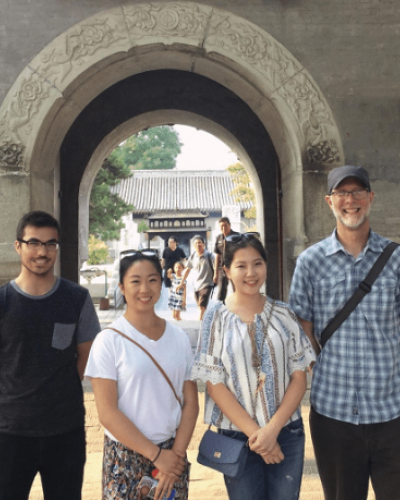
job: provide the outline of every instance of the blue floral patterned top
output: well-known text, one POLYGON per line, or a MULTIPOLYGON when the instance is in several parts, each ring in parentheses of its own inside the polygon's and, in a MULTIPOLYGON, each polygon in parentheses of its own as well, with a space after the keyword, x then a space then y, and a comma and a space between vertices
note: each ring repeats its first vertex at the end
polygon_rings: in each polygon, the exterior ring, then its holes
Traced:
MULTIPOLYGON (((223 383, 235 396, 240 404, 260 426, 266 425, 279 407, 290 381, 291 374, 298 370, 304 371, 316 357, 311 345, 294 314, 284 302, 273 302, 267 297, 263 311, 254 318, 256 347, 259 355, 262 344, 261 362, 259 370, 252 364, 252 343, 249 331, 249 326, 220 302, 208 310, 204 317, 198 346, 191 374, 192 381, 197 379, 214 384, 223 383), (260 379, 262 380, 261 390, 256 394, 260 379)), ((212 399, 206 394, 205 413, 205 423, 224 429, 239 430, 222 412, 212 399)), ((288 423, 301 417, 298 408, 288 423)))

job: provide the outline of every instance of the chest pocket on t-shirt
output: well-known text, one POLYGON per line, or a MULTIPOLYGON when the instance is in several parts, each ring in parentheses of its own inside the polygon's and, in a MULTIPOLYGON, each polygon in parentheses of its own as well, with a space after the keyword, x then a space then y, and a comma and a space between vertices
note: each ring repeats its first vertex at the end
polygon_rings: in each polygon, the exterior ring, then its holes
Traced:
POLYGON ((76 324, 67 324, 55 323, 54 328, 52 342, 52 347, 56 349, 64 350, 70 346, 72 341, 73 336, 76 328, 76 324))

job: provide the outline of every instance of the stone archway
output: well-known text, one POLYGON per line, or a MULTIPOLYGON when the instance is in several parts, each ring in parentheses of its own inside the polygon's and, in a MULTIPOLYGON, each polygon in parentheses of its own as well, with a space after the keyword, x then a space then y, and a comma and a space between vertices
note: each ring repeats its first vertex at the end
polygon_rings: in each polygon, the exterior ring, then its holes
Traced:
MULTIPOLYGON (((60 152, 68 134, 90 104, 112 86, 129 78, 148 72, 173 70, 203 77, 225 88, 246 104, 268 133, 279 162, 284 195, 282 199, 284 252, 283 267, 286 274, 296 246, 302 247, 306 240, 304 217, 307 212, 307 200, 304 195, 303 173, 310 170, 321 171, 343 161, 343 152, 339 133, 332 113, 324 97, 308 72, 285 48, 259 27, 226 11, 190 2, 156 2, 122 6, 102 12, 77 24, 50 43, 21 73, 0 108, 0 168, 4 188, 2 201, 11 215, 3 239, 12 242, 14 228, 21 213, 32 208, 40 208, 60 214, 63 191, 60 152)), ((268 171, 261 175, 258 169, 263 200, 276 185, 268 185, 268 171)), ((5 253, 0 269, 4 277, 9 273, 15 258, 5 253)), ((73 209, 69 216, 77 225, 78 209, 73 209)), ((100 145, 94 144, 92 153, 100 145)))

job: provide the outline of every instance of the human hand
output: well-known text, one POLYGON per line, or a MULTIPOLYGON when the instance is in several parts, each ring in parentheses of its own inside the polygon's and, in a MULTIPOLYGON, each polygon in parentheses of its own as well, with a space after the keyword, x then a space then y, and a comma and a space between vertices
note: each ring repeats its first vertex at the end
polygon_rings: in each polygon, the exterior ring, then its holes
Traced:
POLYGON ((218 280, 218 275, 216 274, 215 273, 213 277, 213 281, 216 285, 218 280))
POLYGON ((280 447, 279 443, 276 442, 274 447, 270 453, 262 454, 261 456, 266 464, 277 464, 284 460, 284 455, 280 447))
POLYGON ((183 285, 184 284, 181 284, 176 287, 176 292, 178 292, 182 289, 183 285))
POLYGON ((185 462, 184 458, 178 455, 175 451, 171 450, 162 449, 161 453, 155 462, 153 462, 156 467, 163 473, 174 480, 182 474, 185 468, 185 462))
POLYGON ((175 475, 175 479, 167 475, 160 471, 159 470, 155 478, 159 481, 155 491, 154 500, 162 500, 165 496, 167 499, 170 495, 173 488, 174 484, 177 479, 175 475))
POLYGON ((249 446, 251 450, 257 453, 262 455, 268 453, 272 451, 276 443, 277 433, 268 423, 265 427, 260 428, 252 434, 249 438, 249 446))

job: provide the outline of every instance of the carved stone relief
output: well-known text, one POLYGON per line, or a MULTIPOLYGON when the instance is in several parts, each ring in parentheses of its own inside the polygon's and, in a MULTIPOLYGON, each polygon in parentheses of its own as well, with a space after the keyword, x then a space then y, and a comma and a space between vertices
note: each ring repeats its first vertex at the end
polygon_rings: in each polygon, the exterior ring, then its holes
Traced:
POLYGON ((59 37, 42 52, 39 58, 35 59, 32 64, 38 72, 55 85, 62 91, 68 76, 75 78, 77 74, 82 72, 99 58, 105 58, 112 52, 127 48, 128 38, 122 16, 117 17, 110 13, 110 15, 102 19, 98 16, 73 27, 67 32, 59 37))
POLYGON ((13 169, 29 169, 29 153, 33 148, 41 124, 58 99, 66 99, 65 92, 69 85, 100 62, 119 53, 126 53, 134 47, 158 44, 204 48, 204 58, 223 59, 224 63, 240 70, 247 79, 257 85, 266 99, 272 100, 287 123, 295 124, 299 131, 299 148, 312 163, 333 163, 342 161, 343 156, 340 139, 332 113, 322 94, 308 73, 286 49, 259 27, 233 14, 207 6, 189 2, 155 2, 120 7, 104 11, 76 25, 49 44, 20 75, 0 108, 0 164, 3 171, 13 169))
POLYGON ((19 171, 22 167, 23 154, 24 146, 21 144, 16 144, 5 141, 0 146, 0 171, 2 172, 19 171))
POLYGON ((158 3, 127 6, 123 8, 129 33, 133 40, 137 40, 150 37, 179 38, 193 38, 200 42, 202 42, 211 12, 211 8, 185 2, 171 2, 173 3, 159 4, 158 3))

